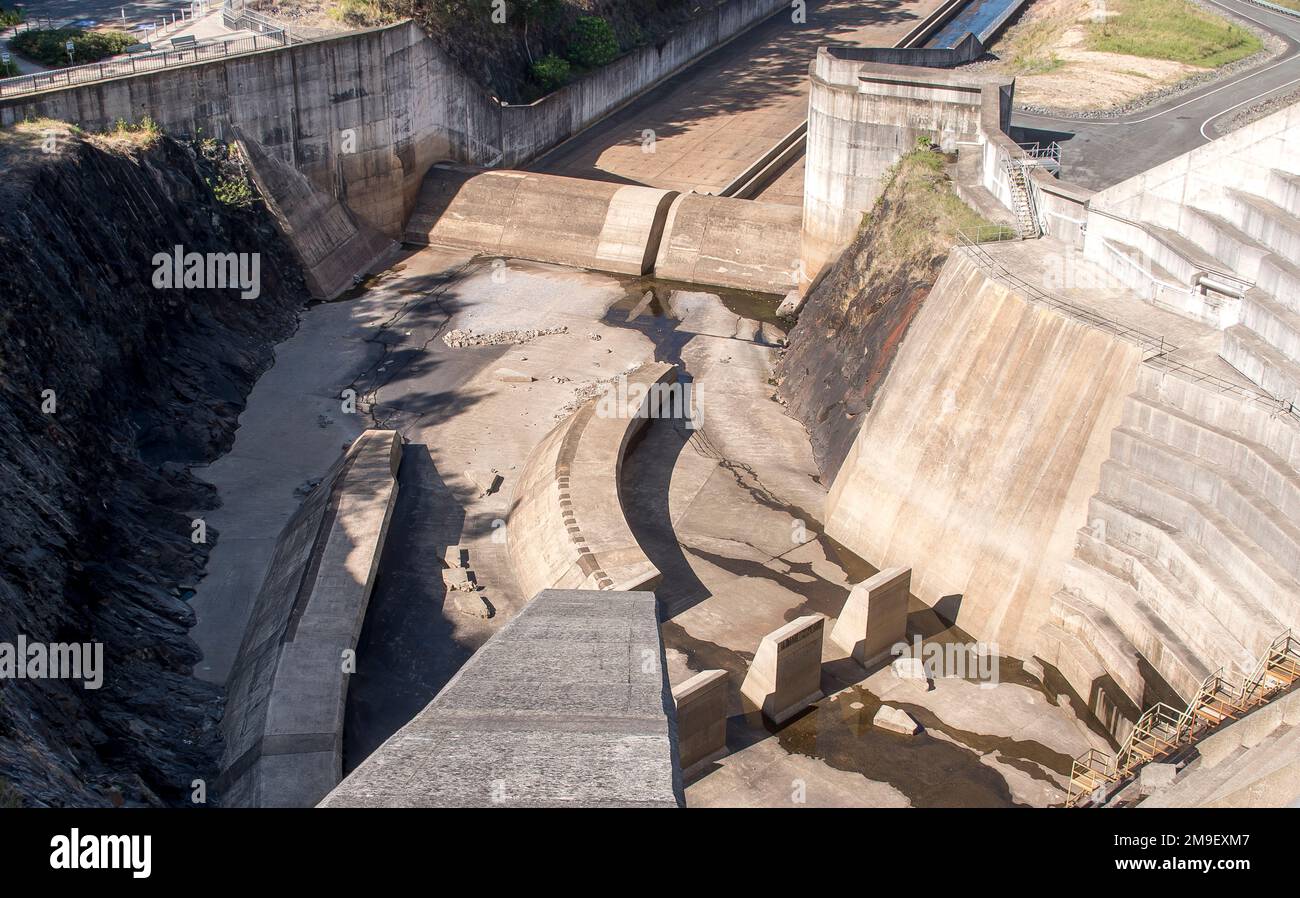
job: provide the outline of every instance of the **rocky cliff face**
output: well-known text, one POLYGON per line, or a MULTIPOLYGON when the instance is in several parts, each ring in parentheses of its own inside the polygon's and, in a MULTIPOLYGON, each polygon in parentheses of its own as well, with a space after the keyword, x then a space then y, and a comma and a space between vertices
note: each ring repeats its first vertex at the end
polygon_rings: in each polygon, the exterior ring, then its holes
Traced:
POLYGON ((835 477, 857 434, 863 413, 868 410, 910 324, 935 281, 960 228, 988 226, 953 193, 945 168, 945 158, 933 150, 919 149, 902 157, 873 211, 865 219, 856 238, 809 295, 788 340, 789 347, 777 369, 780 396, 790 413, 808 428, 816 462, 827 484, 835 477))
POLYGON ((191 677, 199 653, 187 633, 195 618, 186 601, 217 535, 209 529, 205 545, 191 541, 193 512, 216 503, 210 489, 190 475, 187 465, 208 461, 229 448, 247 392, 273 359, 272 346, 292 332, 306 295, 298 265, 222 147, 192 148, 146 133, 87 139, 60 126, 40 124, 0 133, 0 435, 0 642, 103 643, 103 684, 95 691, 68 679, 0 679, 0 805, 188 804, 193 779, 215 782, 221 690, 191 677), (179 246, 196 253, 259 253, 260 296, 244 299, 236 288, 155 288, 155 255, 179 246))

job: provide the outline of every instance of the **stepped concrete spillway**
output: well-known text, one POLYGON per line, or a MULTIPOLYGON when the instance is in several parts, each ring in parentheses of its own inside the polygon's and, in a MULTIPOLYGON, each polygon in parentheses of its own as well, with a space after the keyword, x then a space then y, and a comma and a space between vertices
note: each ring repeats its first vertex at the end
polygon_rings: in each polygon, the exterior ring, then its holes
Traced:
POLYGON ((653 413, 671 415, 671 408, 663 409, 655 390, 676 380, 678 371, 670 364, 654 363, 637 370, 612 389, 632 398, 621 407, 607 410, 604 396, 591 399, 547 434, 528 457, 512 494, 508 546, 512 567, 521 589, 528 595, 550 588, 625 591, 653 587, 661 573, 643 552, 625 520, 619 480, 628 446, 653 413))
POLYGON ((282 532, 227 685, 227 702, 222 724, 225 748, 220 789, 224 804, 238 806, 311 807, 342 778, 342 730, 349 675, 356 667, 352 654, 364 620, 397 493, 396 478, 401 456, 401 438, 396 432, 371 430, 362 434, 305 501, 282 532))
POLYGON ((676 807, 683 803, 676 745, 674 705, 665 672, 654 594, 646 592, 543 590, 472 657, 428 706, 375 752, 319 803, 321 807, 676 807))

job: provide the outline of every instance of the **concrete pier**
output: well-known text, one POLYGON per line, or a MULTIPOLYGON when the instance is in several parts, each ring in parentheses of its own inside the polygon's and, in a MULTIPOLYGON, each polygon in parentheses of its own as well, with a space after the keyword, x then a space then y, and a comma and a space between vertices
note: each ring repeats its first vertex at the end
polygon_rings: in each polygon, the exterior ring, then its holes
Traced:
POLYGON ((822 697, 820 678, 822 639, 825 618, 820 615, 810 615, 801 617, 766 635, 762 640, 741 688, 742 695, 763 711, 764 716, 776 724, 783 723, 822 697))
POLYGON ((677 713, 679 759, 685 777, 726 753, 726 714, 728 673, 724 670, 709 670, 697 674, 672 690, 677 713))
POLYGON ((897 567, 884 570, 854 586, 832 630, 831 638, 834 643, 851 654, 854 659, 865 666, 869 666, 889 655, 892 646, 905 640, 911 575, 911 568, 897 567))

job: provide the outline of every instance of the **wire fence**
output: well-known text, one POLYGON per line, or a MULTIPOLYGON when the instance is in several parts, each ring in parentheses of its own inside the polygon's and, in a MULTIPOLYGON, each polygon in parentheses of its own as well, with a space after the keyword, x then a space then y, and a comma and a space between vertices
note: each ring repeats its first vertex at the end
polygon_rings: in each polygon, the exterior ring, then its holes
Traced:
POLYGON ((109 59, 102 62, 19 76, 0 80, 0 98, 17 96, 167 68, 289 46, 291 38, 286 30, 277 30, 235 39, 196 45, 180 49, 147 52, 109 59))

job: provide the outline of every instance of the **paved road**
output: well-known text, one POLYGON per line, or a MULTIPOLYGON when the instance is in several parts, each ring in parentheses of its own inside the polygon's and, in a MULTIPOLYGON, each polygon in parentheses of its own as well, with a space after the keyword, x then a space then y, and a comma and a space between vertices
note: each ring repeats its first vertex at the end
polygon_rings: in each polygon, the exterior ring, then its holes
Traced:
MULTIPOLYGON (((182 7, 188 7, 188 0, 109 0, 21 0, 28 19, 48 17, 55 20, 91 20, 100 25, 121 28, 124 12, 128 30, 135 26, 179 13, 182 7)), ((7 0, 5 5, 14 5, 7 0)))
MULTIPOLYGON (((942 0, 815 0, 807 5, 807 23, 793 24, 787 11, 779 13, 530 165, 530 169, 579 177, 641 184, 668 189, 716 192, 807 117, 808 67, 819 46, 834 42, 876 46, 891 46, 942 0), (648 131, 654 134, 654 153, 643 152, 643 135, 648 131)), ((803 202, 801 169, 798 187, 779 197, 763 195, 768 201, 803 202)))
POLYGON ((1239 0, 1209 0, 1212 4, 1253 21, 1282 38, 1286 45, 1283 54, 1269 63, 1126 118, 1091 121, 1015 113, 1011 125, 1035 132, 1024 136, 1029 140, 1058 139, 1062 144, 1062 179, 1094 189, 1110 186, 1212 140, 1237 111, 1267 97, 1300 88, 1300 18, 1283 15, 1239 0))

